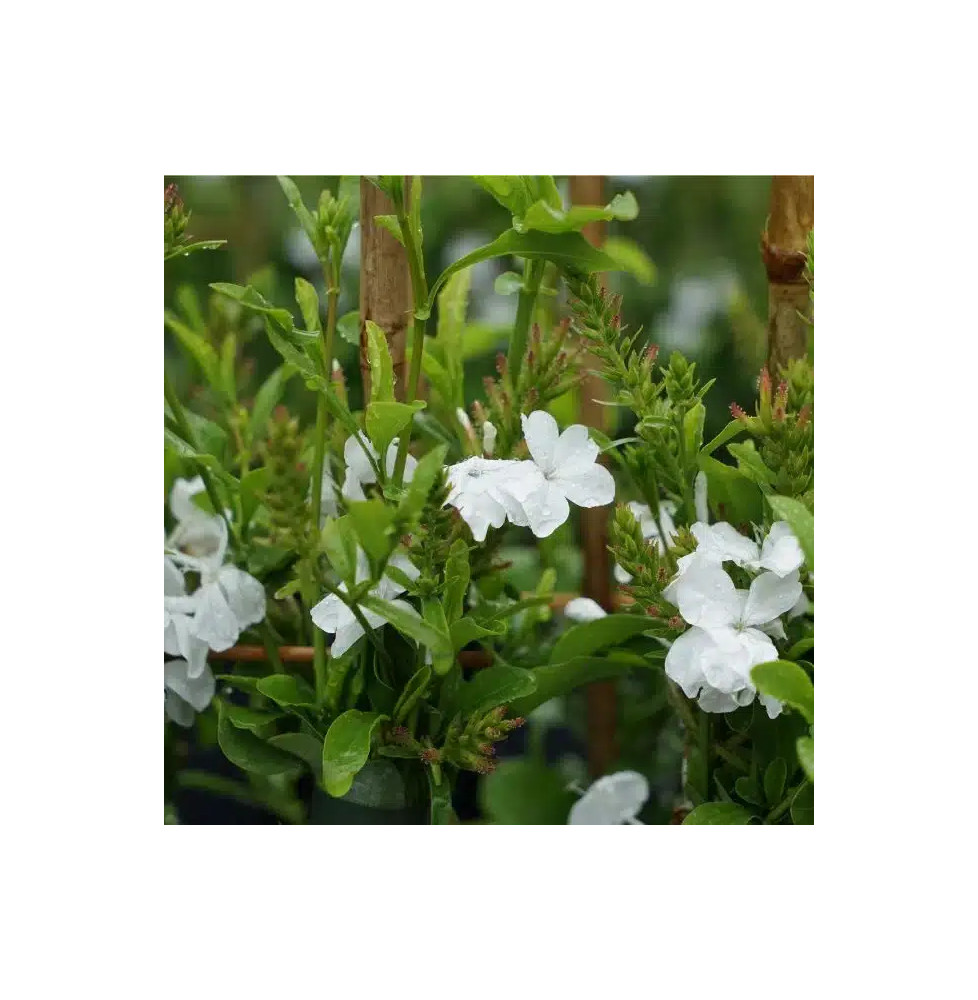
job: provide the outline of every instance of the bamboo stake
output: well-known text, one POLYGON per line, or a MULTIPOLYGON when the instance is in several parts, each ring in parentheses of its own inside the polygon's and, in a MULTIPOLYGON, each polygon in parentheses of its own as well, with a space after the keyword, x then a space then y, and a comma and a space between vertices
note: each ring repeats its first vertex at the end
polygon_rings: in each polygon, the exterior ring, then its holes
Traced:
POLYGON ((412 295, 407 256, 403 246, 385 229, 374 221, 376 215, 393 215, 394 207, 390 199, 365 177, 360 180, 360 224, 361 228, 359 313, 360 319, 360 361, 364 398, 369 400, 370 376, 367 354, 366 321, 370 320, 384 331, 393 363, 396 399, 403 400, 406 380, 406 341, 412 306, 412 295))
MULTIPOLYGON (((612 610, 611 567, 608 549, 608 507, 581 509, 581 534, 584 562, 582 594, 593 599, 607 611, 612 610)), ((617 757, 617 723, 618 705, 615 681, 604 681, 589 685, 587 692, 588 762, 590 774, 595 777, 604 774, 617 757)), ((579 417, 583 424, 605 430, 608 409, 595 400, 607 399, 607 384, 597 375, 586 375, 580 388, 579 417)), ((570 181, 570 199, 572 204, 601 205, 605 204, 603 176, 571 176, 570 181)), ((603 222, 593 222, 584 227, 583 234, 594 246, 600 246, 605 240, 606 226, 603 222)), ((597 360, 589 356, 584 363, 589 367, 597 367, 597 360)))
POLYGON ((773 176, 772 181, 769 217, 761 242, 761 249, 769 283, 768 338, 768 367, 775 380, 781 367, 791 359, 801 357, 807 353, 811 316, 809 290, 804 274, 808 237, 813 227, 814 177, 810 176, 773 176))

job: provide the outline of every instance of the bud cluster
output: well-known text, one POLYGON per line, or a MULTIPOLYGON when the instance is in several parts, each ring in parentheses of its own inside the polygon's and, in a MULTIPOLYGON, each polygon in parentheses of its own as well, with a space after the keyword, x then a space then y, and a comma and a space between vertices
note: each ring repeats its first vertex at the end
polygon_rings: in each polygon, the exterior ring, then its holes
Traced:
POLYGON ((165 255, 170 253, 177 248, 184 242, 186 227, 190 217, 190 213, 186 208, 176 184, 170 184, 165 189, 164 197, 165 205, 164 239, 165 247, 165 255))
MULTIPOLYGON (((668 622, 675 613, 675 607, 662 597, 662 590, 675 573, 676 548, 671 548, 666 554, 660 554, 657 539, 644 539, 639 521, 626 504, 617 505, 610 527, 610 541, 609 550, 622 568, 633 578, 623 590, 631 595, 648 616, 662 623, 665 629, 670 628, 668 622)), ((688 543, 684 538, 679 554, 684 554, 688 543)))
POLYGON ((655 363, 658 349, 654 346, 644 347, 638 343, 641 330, 629 336, 621 322, 622 297, 608 295, 596 276, 569 275, 567 279, 572 299, 571 304, 574 315, 574 330, 587 345, 592 354, 603 362, 605 376, 618 386, 618 401, 634 410, 639 417, 649 414, 655 401, 662 392, 662 382, 655 380, 655 363))
POLYGON ((346 197, 338 200, 328 189, 324 189, 321 193, 314 219, 318 255, 324 261, 330 254, 336 264, 340 259, 352 229, 353 221, 353 211, 346 197))
POLYGON ((767 368, 763 369, 758 380, 758 396, 754 416, 749 416, 737 403, 731 404, 731 415, 743 424, 757 443, 759 453, 766 466, 775 474, 774 489, 777 493, 810 501, 814 475, 814 439, 813 422, 814 386, 813 367, 807 358, 791 360, 780 372, 781 377, 776 387, 767 368))
POLYGON ((309 471, 300 460, 303 444, 297 419, 290 416, 285 406, 278 406, 269 422, 267 436, 258 448, 268 472, 268 481, 262 499, 268 511, 268 532, 264 540, 269 544, 301 552, 307 550, 309 539, 308 508, 309 471))
POLYGON ((522 717, 506 718, 508 707, 502 704, 484 714, 471 716, 464 724, 460 716, 456 716, 448 728, 441 752, 443 760, 450 762, 461 768, 484 774, 492 773, 496 766, 494 744, 505 739, 511 731, 523 725, 525 721, 522 717))

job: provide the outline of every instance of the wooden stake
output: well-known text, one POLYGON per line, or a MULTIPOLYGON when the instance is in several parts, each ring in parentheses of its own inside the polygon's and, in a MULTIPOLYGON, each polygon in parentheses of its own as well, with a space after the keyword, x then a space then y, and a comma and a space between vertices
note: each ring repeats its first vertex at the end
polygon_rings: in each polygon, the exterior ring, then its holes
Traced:
POLYGON ((779 369, 791 359, 807 354, 811 315, 811 304, 808 285, 804 275, 808 237, 813 228, 814 176, 774 176, 772 180, 770 210, 766 230, 762 235, 761 248, 769 283, 768 340, 768 368, 776 381, 779 369))
POLYGON ((361 233, 360 256, 360 366, 365 400, 369 399, 370 387, 369 363, 367 358, 366 321, 371 320, 384 331, 393 363, 396 399, 403 400, 406 380, 406 344, 412 306, 412 292, 406 252, 399 242, 385 229, 374 221, 376 215, 394 215, 394 208, 389 198, 365 177, 360 180, 360 219, 361 233))
MULTIPOLYGON (((581 509, 581 535, 584 563, 582 594, 593 599, 607 611, 613 610, 610 554, 607 549, 609 506, 581 509)), ((618 706, 616 686, 612 680, 590 684, 587 691, 588 744, 588 764, 591 775, 595 777, 604 774, 617 757, 617 722, 618 706)), ((607 418, 607 409, 594 400, 607 399, 607 385, 599 376, 585 376, 580 388, 579 418, 584 425, 604 430, 607 418)), ((605 205, 604 178, 600 176, 572 176, 570 180, 570 199, 572 204, 605 205)), ((582 233, 594 246, 600 246, 605 240, 606 225, 600 221, 586 225, 582 233)), ((597 367, 598 361, 590 356, 585 360, 586 367, 597 367)))

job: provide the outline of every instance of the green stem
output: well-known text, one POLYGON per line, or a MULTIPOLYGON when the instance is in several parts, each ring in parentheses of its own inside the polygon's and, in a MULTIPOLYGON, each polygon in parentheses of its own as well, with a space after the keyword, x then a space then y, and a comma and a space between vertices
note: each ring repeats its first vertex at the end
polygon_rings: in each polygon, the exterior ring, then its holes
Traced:
POLYGON ((526 260, 524 282, 519 294, 517 313, 511 337, 508 358, 508 367, 514 386, 518 381, 522 361, 526 351, 528 334, 532 321, 533 311, 545 268, 546 261, 526 260))
POLYGON ((262 622, 261 631, 264 645, 270 662, 275 673, 285 673, 285 669, 278 651, 278 647, 275 638, 267 621, 262 622))
MULTIPOLYGON (((416 314, 418 309, 427 302, 428 292, 423 261, 408 214, 401 205, 398 217, 408 259, 414 308, 411 362, 405 394, 405 402, 410 403, 416 399, 419 385, 427 320, 419 319, 416 314)), ((410 443, 411 427, 410 422, 400 436, 393 476, 394 487, 401 486, 410 443)))
POLYGON ((684 513, 687 527, 696 521, 695 506, 690 486, 686 458, 685 435, 685 426, 684 419, 686 411, 682 410, 680 414, 678 424, 678 453, 681 472, 681 485, 684 513))
POLYGON ((788 810, 797 791, 796 787, 768 814, 764 821, 765 823, 769 824, 777 822, 788 810))
POLYGON ((714 749, 717 756, 741 771, 746 775, 750 772, 750 764, 737 754, 722 745, 718 744, 714 749))

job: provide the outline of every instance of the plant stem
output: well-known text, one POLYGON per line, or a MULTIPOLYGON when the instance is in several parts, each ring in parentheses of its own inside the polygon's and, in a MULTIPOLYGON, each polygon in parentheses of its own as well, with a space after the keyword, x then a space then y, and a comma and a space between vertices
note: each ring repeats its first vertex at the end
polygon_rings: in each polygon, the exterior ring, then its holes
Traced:
POLYGON ((764 822, 768 824, 777 822, 789 809, 794 797, 797 792, 797 788, 793 788, 790 792, 765 818, 764 822))
MULTIPOLYGON (((412 349, 408 380, 405 390, 405 402, 410 403, 417 398, 427 321, 417 318, 417 310, 427 302, 428 291, 420 249, 411 226, 408 213, 402 204, 399 208, 398 216, 408 260, 412 289, 414 315, 413 324, 412 349)), ((410 443, 411 427, 410 422, 400 436, 393 476, 394 486, 401 486, 410 443)))
POLYGON ((519 294, 517 313, 511 337, 508 358, 508 366, 514 385, 517 383, 523 358, 526 351, 527 339, 532 320, 533 311, 545 268, 545 261, 527 260, 525 265, 524 282, 519 294))

